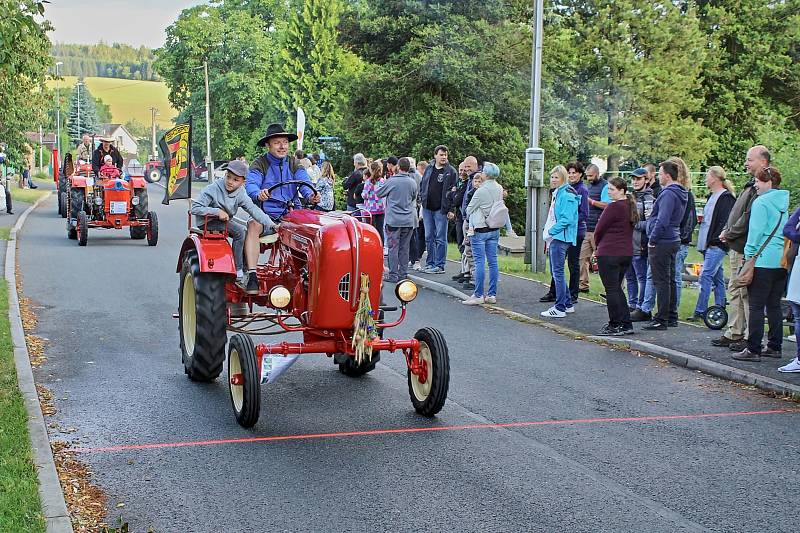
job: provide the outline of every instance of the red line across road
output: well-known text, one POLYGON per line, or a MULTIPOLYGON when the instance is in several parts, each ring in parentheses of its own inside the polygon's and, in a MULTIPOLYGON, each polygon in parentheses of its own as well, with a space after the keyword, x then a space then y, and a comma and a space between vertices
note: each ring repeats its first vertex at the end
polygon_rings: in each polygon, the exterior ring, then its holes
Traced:
POLYGON ((368 430, 305 434, 236 438, 195 441, 184 441, 123 445, 100 447, 73 448, 68 450, 77 453, 118 452, 122 451, 221 445, 229 444, 272 442, 283 441, 338 438, 447 431, 479 430, 586 424, 638 422, 708 419, 800 413, 800 409, 777 409, 775 410, 672 415, 554 420, 512 422, 400 428, 392 428, 368 430))

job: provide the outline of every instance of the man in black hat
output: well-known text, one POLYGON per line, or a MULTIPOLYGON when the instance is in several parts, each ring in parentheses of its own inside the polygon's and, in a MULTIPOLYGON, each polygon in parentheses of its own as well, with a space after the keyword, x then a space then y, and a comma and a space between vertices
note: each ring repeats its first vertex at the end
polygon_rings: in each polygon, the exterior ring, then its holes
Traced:
POLYGON ((117 148, 111 144, 114 139, 110 137, 100 137, 101 144, 94 150, 92 158, 92 165, 95 175, 99 175, 100 168, 103 164, 104 159, 106 155, 111 155, 113 164, 122 172, 123 167, 123 159, 117 148))

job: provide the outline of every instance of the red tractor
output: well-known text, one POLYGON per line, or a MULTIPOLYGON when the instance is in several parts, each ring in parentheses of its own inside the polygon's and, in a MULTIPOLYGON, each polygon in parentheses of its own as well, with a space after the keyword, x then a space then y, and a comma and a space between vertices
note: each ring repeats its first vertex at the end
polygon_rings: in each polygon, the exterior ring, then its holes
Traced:
POLYGON ((107 175, 94 176, 91 165, 87 164, 79 164, 74 168, 74 172, 67 178, 65 186, 64 209, 68 216, 66 226, 68 239, 77 239, 79 246, 87 246, 89 228, 121 229, 128 226, 131 239, 147 239, 148 246, 156 246, 158 239, 158 222, 156 213, 148 210, 148 197, 144 178, 133 176, 126 179, 120 174, 115 176, 107 175))
POLYGON ((222 373, 227 340, 227 380, 236 421, 243 427, 252 427, 259 418, 261 384, 269 382, 269 370, 284 359, 303 354, 324 354, 331 358, 343 374, 354 378, 372 371, 382 352, 401 352, 406 360, 408 389, 415 410, 426 417, 434 416, 444 406, 449 386, 449 357, 447 343, 439 330, 429 327, 418 330, 412 339, 384 339, 384 331, 404 321, 407 306, 417 295, 417 286, 408 279, 396 284, 395 293, 400 303, 399 317, 389 322, 384 315, 399 310, 382 304, 383 248, 381 238, 373 227, 346 213, 298 209, 287 212, 276 234, 262 239, 261 250, 267 259, 257 267, 259 290, 257 295, 246 294, 236 283, 236 271, 232 249, 227 238, 227 227, 218 221, 206 220, 205 229, 192 228, 180 251, 177 267, 179 275, 179 335, 185 373, 194 381, 211 382, 222 373), (284 333, 298 333, 303 336, 300 342, 277 341, 255 345, 250 335, 279 335, 284 333), (213 221, 222 225, 215 231, 213 221), (229 341, 226 332, 234 333, 229 341))
POLYGON ((165 171, 164 165, 163 161, 156 156, 151 155, 144 167, 144 176, 147 182, 151 183, 155 183, 160 181, 165 171))

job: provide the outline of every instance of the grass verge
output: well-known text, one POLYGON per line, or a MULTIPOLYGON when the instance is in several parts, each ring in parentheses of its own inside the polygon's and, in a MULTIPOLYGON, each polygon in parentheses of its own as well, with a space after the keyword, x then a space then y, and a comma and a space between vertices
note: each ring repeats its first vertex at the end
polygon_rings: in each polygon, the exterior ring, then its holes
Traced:
POLYGON ((27 426, 27 415, 21 394, 18 388, 8 314, 8 291, 6 283, 0 283, 0 531, 17 532, 45 532, 45 523, 38 494, 38 482, 37 473, 33 461, 27 426))
POLYGON ((13 203, 19 202, 31 204, 35 203, 38 199, 51 193, 50 190, 30 189, 22 189, 15 187, 11 190, 13 203))

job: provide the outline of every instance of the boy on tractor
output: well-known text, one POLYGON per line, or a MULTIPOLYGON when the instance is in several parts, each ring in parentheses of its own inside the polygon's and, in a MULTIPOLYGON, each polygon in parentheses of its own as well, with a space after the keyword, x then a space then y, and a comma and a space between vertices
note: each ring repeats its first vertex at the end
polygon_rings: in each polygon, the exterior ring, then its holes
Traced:
MULTIPOLYGON (((260 237, 275 233, 276 225, 265 213, 254 204, 243 187, 248 170, 247 163, 235 159, 227 164, 227 172, 225 178, 216 180, 204 188, 197 199, 193 199, 190 213, 196 217, 197 227, 204 228, 207 216, 212 217, 222 222, 227 222, 228 232, 232 239, 232 245, 237 272, 237 278, 246 290, 244 283, 243 250, 245 241, 254 238, 257 244, 260 237), (246 228, 232 218, 241 206, 252 218, 246 228)), ((248 261, 250 268, 255 269, 258 255, 252 262, 248 261)), ((254 293, 258 292, 257 282, 254 293)))
MULTIPOLYGON (((271 220, 278 221, 286 214, 290 206, 297 208, 301 207, 299 195, 303 197, 309 205, 319 203, 321 199, 319 194, 315 192, 306 170, 298 165, 295 157, 288 157, 289 143, 298 139, 296 135, 285 132, 281 124, 270 124, 264 137, 258 141, 258 146, 266 146, 268 151, 254 160, 247 174, 246 187, 247 195, 262 208, 271 220), (307 187, 296 182, 309 183, 307 187)), ((258 282, 255 270, 260 252, 259 234, 255 232, 261 225, 255 221, 256 227, 252 235, 248 232, 245 248, 245 255, 248 267, 245 291, 251 294, 258 294, 258 282)))

